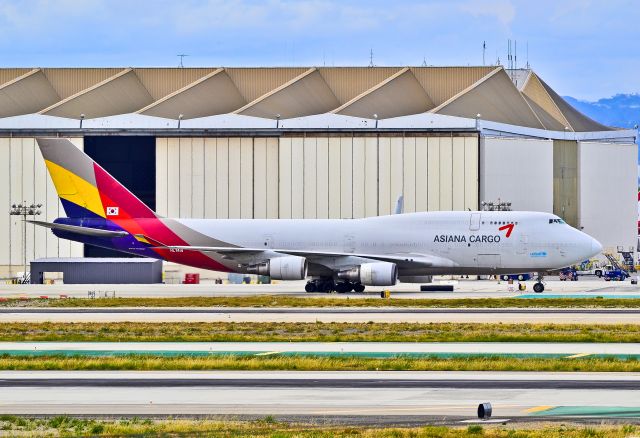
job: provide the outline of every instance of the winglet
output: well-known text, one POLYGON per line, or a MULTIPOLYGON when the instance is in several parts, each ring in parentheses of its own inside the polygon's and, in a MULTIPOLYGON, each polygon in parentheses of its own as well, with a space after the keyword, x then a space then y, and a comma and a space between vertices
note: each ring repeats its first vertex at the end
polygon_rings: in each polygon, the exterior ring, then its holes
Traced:
POLYGON ((397 199, 394 214, 402 214, 404 210, 404 199, 403 195, 400 195, 397 199))

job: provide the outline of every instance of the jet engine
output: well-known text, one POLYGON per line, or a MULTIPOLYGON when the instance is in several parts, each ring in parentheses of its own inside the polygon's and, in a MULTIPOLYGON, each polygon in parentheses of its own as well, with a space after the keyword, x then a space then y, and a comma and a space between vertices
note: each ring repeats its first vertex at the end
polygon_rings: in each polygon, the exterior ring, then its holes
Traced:
POLYGON ((307 262, 304 257, 292 256, 285 256, 283 257, 276 257, 260 264, 252 265, 247 268, 247 272, 252 274, 265 275, 269 276, 273 279, 280 280, 302 280, 306 278, 307 274, 307 262))
POLYGON ((398 273, 396 264, 387 262, 377 262, 373 263, 365 263, 357 267, 344 271, 338 272, 338 278, 354 282, 358 282, 364 285, 375 286, 387 286, 396 285, 398 278, 398 273))

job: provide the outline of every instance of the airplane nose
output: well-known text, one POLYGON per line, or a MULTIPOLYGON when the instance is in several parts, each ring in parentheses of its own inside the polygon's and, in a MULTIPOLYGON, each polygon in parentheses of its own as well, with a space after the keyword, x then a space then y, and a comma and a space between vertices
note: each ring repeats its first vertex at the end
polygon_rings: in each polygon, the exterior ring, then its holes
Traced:
POLYGON ((600 242, 597 240, 593 238, 591 238, 591 247, 593 255, 596 255, 602 252, 603 248, 600 242))

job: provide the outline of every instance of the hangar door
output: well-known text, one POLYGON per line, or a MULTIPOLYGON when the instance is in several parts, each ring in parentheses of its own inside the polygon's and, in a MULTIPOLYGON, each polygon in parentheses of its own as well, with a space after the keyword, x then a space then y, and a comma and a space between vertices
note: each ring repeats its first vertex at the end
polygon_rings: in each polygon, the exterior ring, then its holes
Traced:
MULTIPOLYGON (((126 187, 152 210, 156 209, 156 193, 155 176, 156 158, 155 137, 149 136, 85 136, 84 141, 84 149, 86 153, 126 187)), ((127 254, 96 247, 89 245, 85 245, 84 253, 85 257, 126 257, 127 254)))
POLYGON ((156 138, 157 213, 171 217, 218 218, 355 218, 390 214, 399 195, 404 195, 404 212, 478 209, 478 137, 473 135, 448 135, 365 136, 304 136, 266 137, 156 138))

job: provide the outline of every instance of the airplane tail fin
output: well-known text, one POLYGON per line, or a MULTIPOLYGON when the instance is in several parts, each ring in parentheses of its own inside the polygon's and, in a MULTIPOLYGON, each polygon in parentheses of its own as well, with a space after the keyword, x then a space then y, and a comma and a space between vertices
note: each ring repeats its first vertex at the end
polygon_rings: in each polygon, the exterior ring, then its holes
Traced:
POLYGON ((37 141, 48 170, 68 217, 73 218, 93 218, 97 217, 109 219, 148 218, 158 217, 154 212, 87 155, 67 139, 59 138, 38 138, 37 141))

